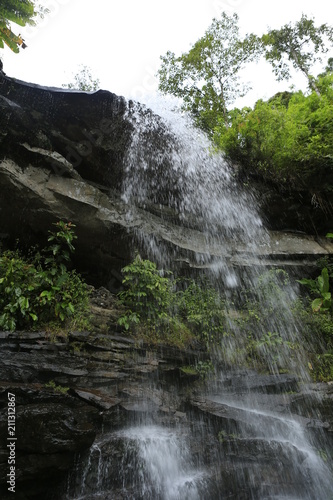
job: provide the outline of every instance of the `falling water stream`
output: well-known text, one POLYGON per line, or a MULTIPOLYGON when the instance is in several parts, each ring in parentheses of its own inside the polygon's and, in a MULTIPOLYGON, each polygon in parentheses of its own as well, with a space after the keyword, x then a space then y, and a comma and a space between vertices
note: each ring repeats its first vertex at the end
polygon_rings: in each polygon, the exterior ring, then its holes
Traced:
MULTIPOLYGON (((316 450, 307 432, 309 421, 292 413, 272 408, 271 399, 284 396, 267 394, 261 387, 251 388, 249 373, 240 374, 241 389, 226 383, 227 374, 221 373, 219 383, 212 385, 206 398, 219 416, 227 415, 231 423, 221 434, 221 450, 209 459, 209 439, 206 425, 216 425, 205 421, 198 402, 198 413, 192 416, 196 423, 192 428, 184 426, 157 425, 148 419, 100 435, 80 465, 74 482, 64 498, 88 499, 99 498, 105 499, 196 500, 225 499, 328 500, 333 498, 333 485, 330 471, 316 450), (268 480, 266 475, 269 460, 273 463, 275 477, 268 480)), ((164 227, 164 238, 156 238, 138 229, 137 235, 147 256, 162 266, 170 264, 176 257, 183 263, 207 273, 225 294, 226 298, 246 284, 248 288, 256 286, 260 264, 256 249, 270 246, 269 237, 258 214, 254 196, 238 185, 223 158, 213 153, 208 140, 190 125, 188 118, 159 107, 155 112, 163 118, 157 118, 147 109, 135 103, 129 103, 128 115, 134 127, 131 147, 128 151, 122 197, 127 206, 129 221, 139 209, 150 210, 164 227), (253 266, 234 266, 234 248, 241 248, 253 266), (165 234, 170 234, 170 241, 179 241, 180 257, 171 250, 165 234), (151 145, 151 135, 157 128, 162 130, 160 143, 151 145)), ((301 325, 294 322, 288 303, 279 304, 277 316, 271 318, 271 331, 278 331, 286 344, 297 341, 301 325)), ((298 376, 307 383, 306 370, 299 370, 298 376)), ((226 351, 236 349, 237 345, 230 343, 226 351)), ((296 295, 298 290, 290 289, 289 297, 296 295)), ((297 365, 304 364, 304 360, 296 359, 297 365)))

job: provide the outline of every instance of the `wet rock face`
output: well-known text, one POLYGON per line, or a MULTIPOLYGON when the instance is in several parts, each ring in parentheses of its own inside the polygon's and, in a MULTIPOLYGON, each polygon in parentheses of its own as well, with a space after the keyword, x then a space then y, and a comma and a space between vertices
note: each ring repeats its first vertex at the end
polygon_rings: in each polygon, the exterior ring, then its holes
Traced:
MULTIPOLYGON (((7 436, 7 412, 8 394, 15 394, 15 426, 15 458, 16 490, 22 498, 40 498, 55 487, 73 465, 75 455, 90 447, 94 440, 100 423, 100 416, 98 410, 71 396, 57 393, 53 390, 40 385, 27 384, 23 385, 10 383, 2 383, 0 387, 0 399, 1 411, 0 428, 1 436, 7 436)), ((0 479, 2 498, 7 498, 8 491, 6 487, 8 468, 8 450, 4 447, 0 452, 1 473, 0 479)))
POLYGON ((301 186, 297 189, 289 186, 270 183, 268 186, 264 181, 257 178, 248 180, 248 181, 256 190, 259 202, 260 215, 269 229, 280 231, 286 230, 295 231, 301 231, 310 234, 316 234, 323 235, 331 231, 333 215, 333 206, 331 193, 325 186, 330 182, 327 178, 321 179, 319 185, 316 185, 316 180, 309 181, 307 187, 301 186))
MULTIPOLYGON (((180 367, 196 364, 208 354, 203 350, 178 350, 162 346, 155 348, 137 344, 131 339, 119 334, 113 321, 114 303, 110 293, 103 289, 94 292, 93 301, 96 314, 109 311, 109 315, 102 315, 107 329, 100 323, 95 333, 73 332, 66 338, 51 342, 43 332, 0 333, 0 380, 11 380, 0 385, 0 435, 7 435, 7 391, 15 393, 17 412, 17 490, 23 492, 22 499, 39 498, 95 498, 98 491, 102 499, 148 498, 143 492, 150 490, 152 499, 160 495, 148 469, 141 473, 147 465, 142 449, 153 453, 154 448, 162 445, 161 474, 161 489, 171 479, 174 465, 165 466, 165 449, 179 460, 180 481, 185 478, 185 487, 196 490, 200 498, 268 498, 274 494, 312 499, 314 484, 311 478, 312 463, 306 465, 310 451, 304 448, 303 429, 312 435, 314 454, 317 448, 328 454, 332 446, 332 420, 331 416, 332 388, 329 384, 299 386, 297 378, 291 375, 261 375, 245 369, 232 371, 208 384, 192 377, 185 377, 180 367), (67 394, 45 386, 52 380, 57 388, 69 387, 67 394), (145 448, 152 443, 152 450, 145 448), (56 492, 51 496, 50 487, 56 492), (187 446, 186 457, 182 455, 187 446)), ((1 471, 6 471, 7 451, 3 445, 0 449, 1 471)))
MULTIPOLYGON (((0 75, 0 242, 8 246, 17 239, 27 247, 37 243, 45 246, 48 229, 59 219, 71 221, 77 225, 76 267, 89 274, 90 281, 116 291, 120 284, 119 270, 130 260, 145 238, 153 239, 157 246, 164 245, 181 265, 197 266, 196 254, 202 254, 205 261, 231 259, 231 264, 242 266, 248 257, 247 248, 236 248, 233 239, 207 244, 207 238, 193 222, 182 224, 175 209, 180 203, 180 189, 183 185, 181 172, 176 173, 172 162, 177 154, 177 140, 160 118, 145 107, 103 90, 91 94, 80 92, 40 87, 0 75), (141 182, 138 190, 123 185, 129 169, 134 175, 140 169, 141 182), (128 204, 121 196, 124 190, 134 196, 136 205, 129 210, 128 204), (147 198, 137 200, 137 191, 147 193, 147 198), (140 121, 140 134, 132 136, 140 121)), ((282 233, 278 255, 275 247, 264 249, 265 256, 286 260, 290 256, 293 261, 315 254, 314 258, 329 253, 326 249, 298 236, 296 246, 282 233), (299 250, 300 245, 307 250, 299 250)), ((299 212, 293 212, 289 206, 288 213, 295 215, 295 223, 291 229, 298 229, 299 212)), ((134 176, 131 184, 138 182, 134 176)))
MULTIPOLYGON (((138 416, 146 415, 150 411, 155 417, 162 407, 160 420, 164 418, 175 423, 183 417, 177 409, 181 402, 171 392, 151 389, 151 379, 157 378, 160 366, 159 378, 164 379, 163 373, 169 378, 173 372, 175 381, 179 379, 179 366, 188 364, 205 355, 197 351, 179 352, 176 360, 172 362, 173 352, 167 348, 158 353, 143 346, 137 347, 132 339, 120 336, 116 332, 112 335, 107 331, 98 334, 98 328, 95 333, 81 332, 70 334, 68 338, 52 342, 44 332, 22 332, 18 333, 0 332, 0 436, 7 437, 7 415, 8 393, 15 394, 16 420, 16 489, 22 499, 41 498, 52 498, 52 490, 59 485, 74 465, 75 457, 86 456, 97 434, 102 429, 102 416, 105 426, 113 428, 126 426, 138 416)), ((0 442, 0 476, 1 498, 9 498, 6 483, 8 453, 5 440, 0 442)), ((112 311, 113 305, 110 293, 102 289, 93 295, 94 307, 98 307, 97 316, 103 311, 112 311)), ((112 322, 112 314, 103 317, 109 329, 112 322)), ((55 494, 55 500, 59 500, 60 496, 55 494)))
POLYGON ((95 215, 99 197, 109 189, 119 190, 122 182, 124 157, 131 134, 132 126, 125 115, 129 107, 124 99, 109 92, 101 91, 91 94, 50 89, 20 82, 0 74, 0 168, 1 210, 0 231, 4 244, 19 238, 22 244, 45 243, 45 236, 52 223, 60 219, 71 220, 79 225, 80 243, 78 249, 78 259, 86 268, 92 253, 105 256, 105 267, 117 267, 114 262, 129 255, 128 245, 122 241, 116 225, 109 229, 95 215), (102 190, 91 188, 89 183, 96 183, 102 186, 102 190))

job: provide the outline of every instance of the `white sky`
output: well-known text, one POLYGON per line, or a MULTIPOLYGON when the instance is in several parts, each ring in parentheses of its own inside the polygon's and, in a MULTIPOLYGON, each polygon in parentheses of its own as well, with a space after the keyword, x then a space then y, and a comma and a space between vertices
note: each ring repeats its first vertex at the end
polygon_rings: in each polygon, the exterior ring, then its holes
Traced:
MULTIPOLYGON (((82 65, 90 67, 94 77, 99 78, 101 88, 144 102, 144 95, 155 91, 157 87, 156 73, 160 63, 160 56, 171 50, 178 55, 189 50, 193 44, 202 36, 214 17, 219 17, 222 10, 228 13, 237 12, 242 33, 253 32, 259 35, 267 31, 267 27, 278 28, 287 23, 299 20, 302 13, 315 18, 316 24, 327 23, 333 25, 333 0, 159 0, 45 0, 39 0, 52 11, 35 27, 21 28, 13 24, 14 32, 23 34, 28 48, 15 55, 7 48, 0 50, 6 75, 26 81, 56 87, 71 81, 82 65)), ((247 71, 246 80, 251 82, 253 89, 239 105, 251 105, 259 98, 269 98, 277 91, 288 89, 292 82, 276 83, 269 65, 264 62, 247 71)), ((306 89, 306 81, 301 76, 294 82, 298 88, 306 89)))

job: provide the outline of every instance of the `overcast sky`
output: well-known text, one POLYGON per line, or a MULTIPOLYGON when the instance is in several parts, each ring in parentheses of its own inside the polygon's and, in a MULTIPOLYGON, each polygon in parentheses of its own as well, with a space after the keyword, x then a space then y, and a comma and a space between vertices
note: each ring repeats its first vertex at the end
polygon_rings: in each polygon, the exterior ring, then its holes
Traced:
MULTIPOLYGON (((278 28, 291 21, 299 20, 302 13, 315 18, 317 24, 326 23, 333 25, 333 0, 129 0, 43 0, 39 0, 42 4, 48 6, 51 12, 36 27, 20 28, 14 24, 14 31, 22 33, 28 46, 17 55, 6 48, 0 52, 7 75, 29 82, 58 87, 71 81, 81 65, 89 66, 95 78, 99 78, 101 87, 128 98, 144 101, 144 94, 154 92, 157 86, 156 74, 161 57, 169 49, 179 55, 187 50, 202 36, 214 17, 219 17, 222 11, 239 14, 239 25, 243 34, 253 32, 259 35, 267 31, 267 27, 278 28)), ((253 90, 241 104, 253 104, 256 99, 271 97, 277 90, 288 89, 291 83, 276 84, 269 65, 263 63, 247 71, 246 80, 252 82, 253 90)), ((306 83, 301 76, 295 81, 297 86, 305 89, 306 83)))

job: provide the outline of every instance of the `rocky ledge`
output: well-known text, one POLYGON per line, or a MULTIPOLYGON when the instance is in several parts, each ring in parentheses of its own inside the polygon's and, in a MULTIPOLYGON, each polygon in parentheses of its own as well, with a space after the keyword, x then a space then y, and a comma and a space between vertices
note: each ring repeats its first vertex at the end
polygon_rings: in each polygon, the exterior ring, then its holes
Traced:
MULTIPOLYGON (((123 445, 118 431, 140 422, 148 422, 174 429, 190 437, 192 455, 207 477, 205 493, 209 489, 211 496, 234 493, 234 499, 242 490, 243 498, 248 498, 255 492, 260 495, 264 494, 260 473, 261 467, 265 467, 267 491, 278 490, 281 484, 287 483, 286 492, 298 491, 301 482, 308 488, 301 465, 286 482, 285 473, 291 468, 296 457, 299 465, 306 459, 306 451, 293 445, 287 449, 278 438, 275 442, 260 434, 260 428, 265 425, 272 429, 285 429, 286 423, 292 421, 312 435, 316 447, 326 451, 332 444, 333 422, 331 408, 333 396, 333 386, 329 384, 299 385, 297 378, 291 375, 265 376, 246 370, 232 370, 226 377, 217 373, 207 383, 182 368, 207 359, 204 349, 181 350, 165 346, 147 346, 109 329, 114 322, 112 308, 95 305, 100 329, 94 333, 84 332, 70 332, 68 337, 53 339, 45 332, 2 332, 0 348, 0 399, 2 414, 0 424, 1 436, 7 436, 7 414, 8 394, 14 394, 16 405, 16 489, 18 498, 65 498, 64 489, 81 481, 87 459, 92 469, 101 467, 99 456, 105 457, 104 469, 109 471, 101 481, 100 489, 116 491, 119 486, 119 496, 111 498, 122 498, 120 491, 126 491, 126 484, 120 486, 118 472, 123 465, 123 445), (246 481, 239 483, 240 472, 245 468, 253 476, 251 485, 246 481)), ((0 484, 5 485, 9 453, 4 440, 0 453, 2 475, 0 484)), ((84 478, 86 498, 94 498, 97 471, 84 478)), ((6 488, 2 489, 2 498, 6 498, 6 488)))

